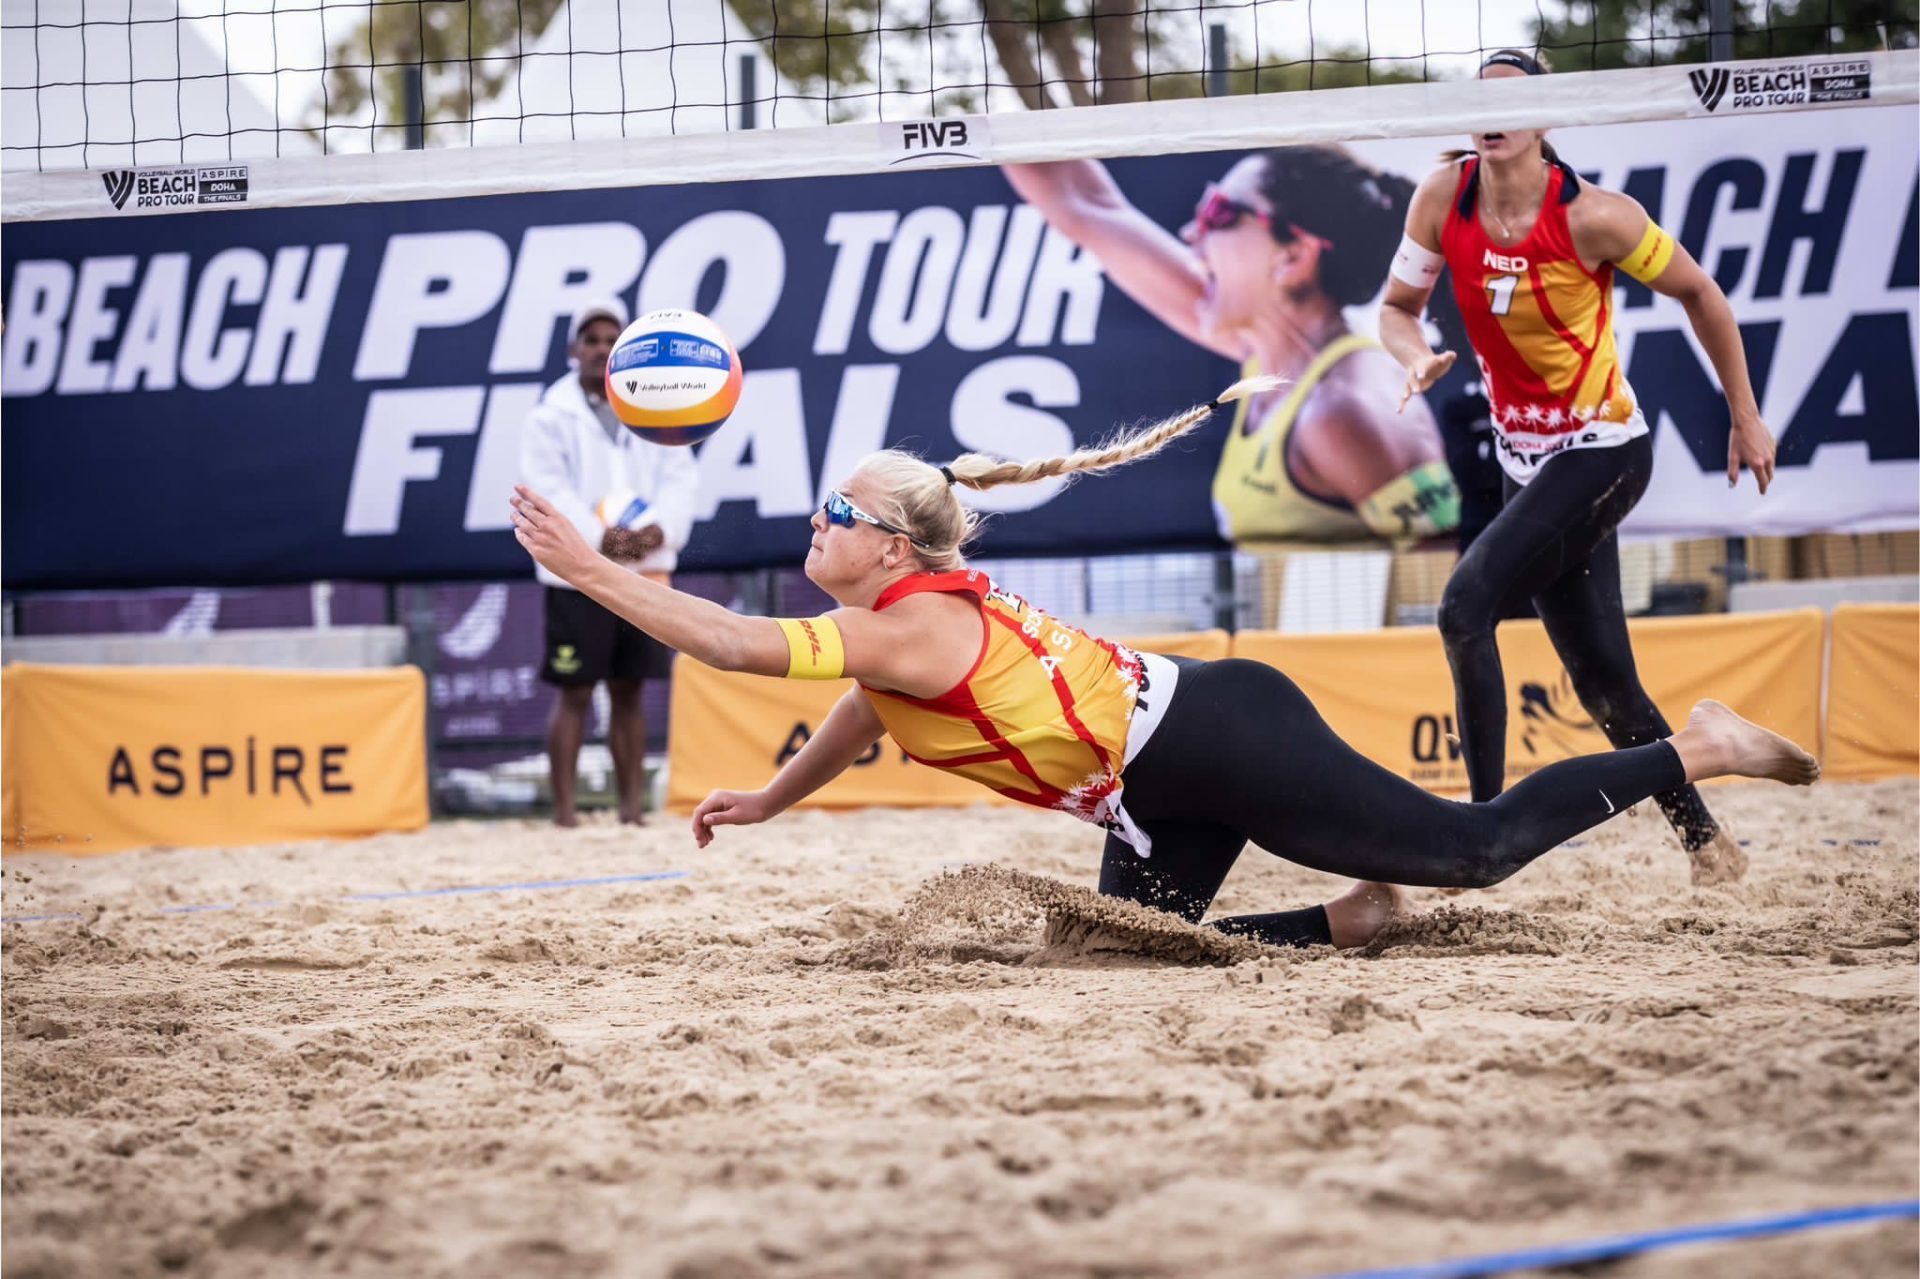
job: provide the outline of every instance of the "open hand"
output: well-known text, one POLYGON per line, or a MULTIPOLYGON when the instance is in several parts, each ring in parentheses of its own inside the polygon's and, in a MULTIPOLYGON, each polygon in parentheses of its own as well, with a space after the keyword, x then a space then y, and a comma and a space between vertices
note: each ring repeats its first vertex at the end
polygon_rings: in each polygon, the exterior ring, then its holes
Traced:
POLYGON ((1407 378, 1397 411, 1404 411, 1405 406, 1414 395, 1423 393, 1442 377, 1455 363, 1457 356, 1453 351, 1442 351, 1421 359, 1408 369, 1407 378))
POLYGON ((566 581, 575 582, 596 557, 569 519, 560 513, 545 499, 525 485, 517 485, 511 502, 515 538, 537 562, 566 581))

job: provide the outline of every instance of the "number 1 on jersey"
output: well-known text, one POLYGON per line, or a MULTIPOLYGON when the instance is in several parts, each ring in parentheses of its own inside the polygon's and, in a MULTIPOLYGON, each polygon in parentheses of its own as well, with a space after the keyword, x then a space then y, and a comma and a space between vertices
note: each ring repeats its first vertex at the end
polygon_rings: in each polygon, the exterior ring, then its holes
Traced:
POLYGON ((1483 285, 1490 296, 1491 313, 1497 316, 1507 316, 1510 311, 1514 292, 1520 278, 1514 274, 1488 278, 1483 285))

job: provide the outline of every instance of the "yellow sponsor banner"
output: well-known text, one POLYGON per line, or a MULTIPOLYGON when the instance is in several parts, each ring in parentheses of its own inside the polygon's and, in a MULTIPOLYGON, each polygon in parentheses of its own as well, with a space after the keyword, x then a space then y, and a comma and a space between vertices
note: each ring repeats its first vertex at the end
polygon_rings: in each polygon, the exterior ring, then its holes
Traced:
POLYGON ((0 805, 5 849, 91 853, 150 846, 215 846, 359 836, 424 826, 428 818, 424 680, 416 667, 361 671, 290 671, 218 667, 111 667, 14 664, 0 674, 0 721, 4 734, 0 805))
POLYGON ((1152 653, 1170 657, 1186 657, 1207 660, 1215 660, 1229 656, 1231 649, 1231 636, 1225 630, 1214 629, 1203 631, 1158 634, 1125 639, 1118 641, 1138 652, 1152 653))
MULTIPOLYGON (((853 682, 792 680, 720 671, 683 657, 674 663, 669 729, 668 809, 687 813, 714 789, 751 790, 760 788, 804 745, 853 682)), ((980 785, 910 761, 890 739, 884 738, 852 766, 801 804, 820 807, 939 806, 1011 802, 980 785)), ((1226 657, 1231 640, 1224 630, 1150 636, 1120 641, 1138 649, 1170 656, 1226 657)))
MULTIPOLYGON (((1233 639, 1233 654, 1278 666, 1302 688, 1339 736, 1376 762, 1433 791, 1468 791, 1465 763, 1457 744, 1453 680, 1439 635, 1433 628, 1395 628, 1372 633, 1317 635, 1241 632, 1233 639)), ((1709 696, 1809 747, 1818 740, 1823 617, 1817 609, 1790 612, 1630 620, 1629 627, 1641 682, 1672 725, 1679 726, 1695 702, 1709 696)), ((1509 783, 1553 761, 1613 748, 1582 706, 1540 622, 1502 622, 1498 634, 1508 694, 1507 779, 1509 783)))
POLYGON ((1830 778, 1867 779, 1912 774, 1920 770, 1920 605, 1842 605, 1833 610, 1828 692, 1828 713, 1824 774, 1830 778))

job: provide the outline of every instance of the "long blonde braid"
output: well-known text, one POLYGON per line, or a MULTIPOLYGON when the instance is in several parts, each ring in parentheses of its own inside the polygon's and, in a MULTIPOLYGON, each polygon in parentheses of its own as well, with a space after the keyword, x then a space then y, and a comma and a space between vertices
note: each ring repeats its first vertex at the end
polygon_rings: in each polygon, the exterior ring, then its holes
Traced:
POLYGON ((1221 406, 1283 385, 1287 379, 1271 376, 1258 376, 1238 381, 1208 402, 1143 428, 1122 432, 1097 445, 1058 457, 1016 463, 977 453, 963 454, 948 465, 956 483, 979 491, 1007 484, 1027 483, 1058 476, 1102 472, 1151 456, 1175 439, 1204 423, 1221 406))
POLYGON ((943 468, 901 450, 885 450, 865 457, 856 471, 875 481, 877 514, 920 541, 915 551, 930 570, 946 571, 962 564, 962 548, 978 534, 983 517, 959 501, 953 486, 981 490, 1063 476, 1103 472, 1154 455, 1172 441, 1202 425, 1221 406, 1285 385, 1287 378, 1258 376, 1239 380, 1210 401, 1150 425, 1119 433, 1103 443, 1058 457, 1016 463, 981 453, 965 453, 943 468))

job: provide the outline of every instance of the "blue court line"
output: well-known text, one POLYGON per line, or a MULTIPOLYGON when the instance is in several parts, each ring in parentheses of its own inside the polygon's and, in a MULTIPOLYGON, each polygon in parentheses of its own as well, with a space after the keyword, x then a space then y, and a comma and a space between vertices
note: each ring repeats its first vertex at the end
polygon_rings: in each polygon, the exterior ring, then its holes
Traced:
POLYGON ((1708 1242, 1733 1240, 1865 1222, 1920 1217, 1920 1199, 1780 1215, 1633 1234, 1435 1263, 1329 1274, 1320 1279, 1471 1279, 1525 1269, 1558 1267, 1616 1259, 1661 1248, 1708 1242))
MULTIPOLYGON (((371 902, 497 892, 538 891, 669 880, 688 877, 689 871, 664 871, 601 877, 478 885, 465 885, 423 890, 406 890, 349 894, 333 900, 347 902, 371 902)), ((160 907, 157 913, 164 915, 181 915, 247 909, 270 908, 294 904, 288 901, 263 899, 243 902, 221 902, 193 905, 160 907)), ((0 923, 21 923, 85 919, 86 915, 78 913, 50 913, 46 914, 0 916, 0 923)))

